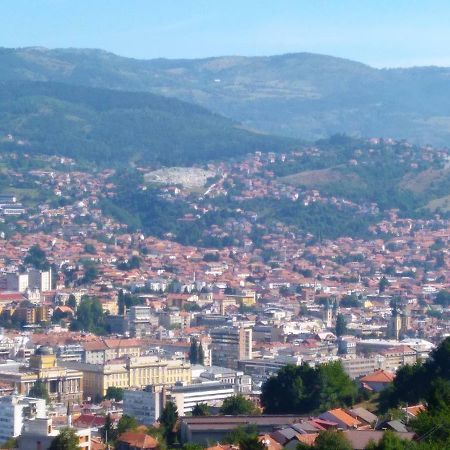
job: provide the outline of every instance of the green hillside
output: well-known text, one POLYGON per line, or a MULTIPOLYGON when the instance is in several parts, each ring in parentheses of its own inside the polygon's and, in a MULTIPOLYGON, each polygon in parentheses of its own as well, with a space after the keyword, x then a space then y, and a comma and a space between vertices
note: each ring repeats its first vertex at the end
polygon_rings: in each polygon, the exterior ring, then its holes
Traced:
POLYGON ((148 93, 126 92, 49 82, 2 82, 0 86, 0 150, 12 150, 30 153, 43 153, 70 156, 85 160, 111 164, 133 161, 167 164, 190 164, 212 159, 240 155, 257 150, 281 150, 292 144, 292 140, 252 133, 241 128, 235 122, 188 103, 148 93))
POLYGON ((235 56, 188 60, 175 60, 157 59, 147 61, 121 57, 100 50, 23 48, 25 49, 0 49, 0 80, 16 79, 46 81, 63 81, 68 83, 123 90, 148 91, 177 98, 203 106, 210 110, 235 120, 252 129, 311 140, 339 133, 345 133, 356 136, 380 136, 409 139, 418 143, 448 145, 450 141, 450 103, 446 100, 450 92, 450 68, 427 67, 406 69, 377 69, 349 60, 321 55, 303 53, 266 57, 245 57, 235 56))

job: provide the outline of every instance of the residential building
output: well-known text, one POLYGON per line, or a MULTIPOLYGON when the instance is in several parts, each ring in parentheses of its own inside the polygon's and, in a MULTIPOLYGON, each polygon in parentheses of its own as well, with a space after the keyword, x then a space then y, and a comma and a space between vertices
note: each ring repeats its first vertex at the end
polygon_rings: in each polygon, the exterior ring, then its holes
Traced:
POLYGON ((212 361, 213 365, 220 366, 237 369, 237 361, 241 359, 252 359, 252 328, 241 324, 236 326, 227 326, 214 328, 210 331, 211 341, 212 361))
POLYGON ((42 399, 27 397, 20 395, 13 394, 8 396, 0 397, 0 442, 4 442, 9 439, 18 437, 22 432, 23 424, 25 418, 39 417, 41 418, 46 417, 46 401, 42 399))
MULTIPOLYGON (((51 418, 35 418, 25 420, 22 434, 19 439, 19 450, 46 450, 50 447, 52 440, 60 434, 60 429, 54 427, 51 418)), ((80 450, 91 450, 91 433, 90 428, 75 428, 74 430, 79 439, 79 443, 78 443, 80 450)))

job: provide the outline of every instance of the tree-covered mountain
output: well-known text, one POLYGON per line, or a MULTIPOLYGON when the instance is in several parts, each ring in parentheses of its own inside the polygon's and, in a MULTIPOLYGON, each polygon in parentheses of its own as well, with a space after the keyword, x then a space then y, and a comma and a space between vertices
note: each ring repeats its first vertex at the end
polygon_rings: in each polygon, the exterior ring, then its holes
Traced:
POLYGON ((65 155, 88 161, 105 162, 112 165, 129 161, 168 164, 189 164, 214 159, 239 155, 258 150, 281 150, 292 144, 292 140, 253 133, 242 129, 237 123, 208 111, 201 107, 178 100, 149 93, 128 92, 51 82, 0 82, 0 150, 65 155))
POLYGON ((450 142, 450 104, 447 100, 450 90, 450 68, 420 67, 405 69, 376 69, 363 64, 335 57, 304 53, 265 57, 245 57, 235 56, 188 60, 169 60, 165 59, 141 60, 121 57, 100 50, 69 49, 51 50, 39 48, 0 49, 0 80, 16 79, 46 81, 63 81, 68 83, 124 90, 147 91, 174 97, 201 105, 213 111, 238 121, 247 127, 305 139, 315 139, 338 133, 360 136, 379 136, 410 139, 416 142, 446 145, 450 142))

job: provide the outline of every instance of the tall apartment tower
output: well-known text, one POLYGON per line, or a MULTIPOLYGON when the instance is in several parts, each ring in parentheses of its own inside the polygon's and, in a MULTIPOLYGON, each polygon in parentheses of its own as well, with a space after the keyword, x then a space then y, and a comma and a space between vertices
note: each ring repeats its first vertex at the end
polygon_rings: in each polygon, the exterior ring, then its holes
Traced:
POLYGON ((52 291, 52 273, 51 269, 44 271, 35 269, 31 269, 28 274, 29 274, 29 287, 33 289, 37 289, 41 292, 52 291))
POLYGON ((237 369, 237 361, 241 359, 252 359, 252 328, 241 324, 237 326, 227 326, 215 328, 210 331, 211 340, 212 362, 213 365, 235 369, 237 369))

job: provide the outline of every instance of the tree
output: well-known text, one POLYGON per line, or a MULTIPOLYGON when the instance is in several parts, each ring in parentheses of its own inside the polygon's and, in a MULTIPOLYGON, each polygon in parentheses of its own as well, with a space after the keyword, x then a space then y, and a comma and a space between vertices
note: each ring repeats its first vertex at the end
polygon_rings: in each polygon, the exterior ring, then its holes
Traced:
POLYGON ((223 402, 222 406, 220 409, 220 413, 226 415, 251 415, 257 412, 253 402, 252 402, 239 394, 226 398, 223 402))
POLYGON ((232 444, 237 444, 247 437, 251 437, 256 438, 258 435, 258 429, 256 425, 250 424, 251 425, 239 426, 235 428, 225 435, 223 439, 223 443, 232 444))
POLYGON ((189 360, 191 364, 197 364, 198 360, 198 346, 196 338, 192 338, 189 352, 189 360))
POLYGON ((209 406, 205 403, 197 403, 194 407, 192 411, 192 416, 209 416, 210 414, 210 410, 209 406))
POLYGON ((176 435, 174 429, 178 419, 178 413, 176 405, 170 401, 166 403, 166 404, 160 416, 159 421, 164 430, 164 434, 166 438, 167 443, 170 445, 174 443, 176 435))
POLYGON ((261 402, 267 414, 306 414, 334 407, 347 406, 352 404, 357 394, 357 387, 345 372, 341 362, 335 361, 312 368, 307 363, 300 366, 288 365, 279 370, 277 374, 269 378, 262 386, 261 402))
POLYGON ((380 294, 385 292, 386 288, 389 286, 389 282, 385 276, 384 276, 380 279, 379 283, 378 288, 379 286, 379 292, 380 294))
POLYGON ((124 390, 124 389, 119 387, 113 386, 109 386, 106 393, 105 398, 110 400, 114 399, 114 400, 119 402, 123 400, 124 390))
POLYGON ((74 331, 80 331, 82 330, 99 334, 106 334, 107 328, 105 321, 105 317, 101 303, 97 298, 83 296, 77 310, 77 315, 76 320, 72 321, 71 328, 74 331))
POLYGON ((67 305, 75 311, 76 307, 77 307, 77 303, 76 298, 73 294, 70 294, 67 301, 67 305))
POLYGON ((205 354, 204 353, 203 347, 201 343, 198 343, 198 354, 197 356, 198 364, 203 365, 204 365, 205 354))
POLYGON ((336 335, 339 336, 345 335, 345 334, 347 330, 347 326, 346 321, 344 316, 341 313, 337 315, 336 324, 336 335))
POLYGON ((406 440, 402 439, 395 434, 391 431, 386 431, 381 439, 378 443, 371 442, 367 445, 365 450, 405 450, 413 448, 411 442, 406 440))
POLYGON ((251 436, 246 436, 240 440, 239 443, 239 449, 242 450, 267 450, 267 448, 257 437, 251 436))
POLYGON ((131 416, 124 414, 120 419, 117 425, 117 435, 119 435, 127 431, 137 428, 138 424, 135 418, 131 416))
POLYGON ((43 381, 38 379, 31 388, 28 395, 31 397, 44 399, 48 404, 50 401, 50 399, 47 387, 43 381))
POLYGON ((52 441, 49 447, 49 450, 79 450, 80 448, 79 443, 79 439, 74 430, 70 428, 62 428, 59 433, 52 441))
POLYGON ((33 245, 29 250, 27 255, 24 260, 24 263, 32 266, 36 269, 41 270, 48 270, 50 266, 47 259, 44 251, 37 245, 33 245))
POLYGON ((436 296, 435 302, 445 308, 449 306, 450 306, 450 292, 445 290, 440 290, 436 296))
POLYGON ((108 414, 105 419, 105 425, 101 428, 100 433, 102 438, 104 442, 108 442, 113 441, 116 439, 117 434, 115 428, 114 430, 113 422, 111 416, 111 414, 108 414))
MULTIPOLYGON (((342 432, 336 431, 322 431, 317 437, 314 443, 314 450, 352 450, 353 447, 342 432)), ((311 449, 311 447, 307 445, 303 444, 299 444, 298 450, 302 450, 311 449)))

